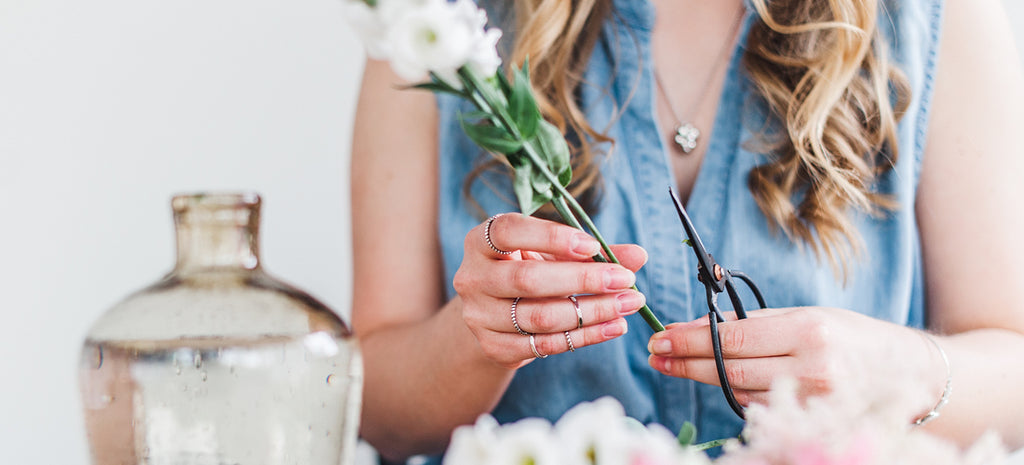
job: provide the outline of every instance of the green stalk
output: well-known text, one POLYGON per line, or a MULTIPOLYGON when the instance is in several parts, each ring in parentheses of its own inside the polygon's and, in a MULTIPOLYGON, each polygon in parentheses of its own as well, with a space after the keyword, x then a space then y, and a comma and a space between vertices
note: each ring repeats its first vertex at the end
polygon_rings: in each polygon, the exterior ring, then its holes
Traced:
MULTIPOLYGON (((560 215, 569 225, 581 230, 583 230, 583 226, 579 222, 570 210, 563 196, 557 196, 551 201, 556 210, 560 215)), ((598 254, 592 258, 596 261, 608 262, 602 255, 598 254)))
MULTIPOLYGON (((531 162, 552 185, 556 192, 553 203, 560 214, 576 228, 586 231, 579 223, 571 212, 567 211, 564 204, 559 205, 559 201, 566 202, 571 209, 583 222, 600 245, 610 261, 616 264, 620 263, 590 217, 550 170, 540 157, 530 141, 524 140, 517 127, 503 107, 495 102, 495 97, 488 92, 489 88, 471 71, 464 67, 459 69, 459 74, 469 92, 474 103, 479 109, 493 115, 492 122, 499 124, 507 130, 513 137, 522 142, 522 150, 529 158, 531 162)), ((654 332, 664 331, 664 327, 646 304, 638 311, 654 332)), ((635 285, 631 288, 639 291, 635 285)))
POLYGON ((702 451, 713 448, 722 446, 728 442, 731 438, 722 438, 724 439, 719 439, 697 444, 690 446, 697 450, 702 451))
MULTIPOLYGON (((587 213, 571 195, 539 158, 531 144, 524 143, 524 151, 529 156, 531 161, 552 184, 556 191, 555 199, 567 202, 572 209, 579 217, 598 241, 610 261, 617 264, 621 264, 587 213)), ((639 313, 654 332, 664 332, 665 328, 646 304, 639 309, 639 313)), ((572 226, 581 230, 585 230, 573 217, 572 226)), ((631 288, 639 292, 635 285, 631 288)), ((556 206, 558 210, 558 202, 553 202, 556 206)))

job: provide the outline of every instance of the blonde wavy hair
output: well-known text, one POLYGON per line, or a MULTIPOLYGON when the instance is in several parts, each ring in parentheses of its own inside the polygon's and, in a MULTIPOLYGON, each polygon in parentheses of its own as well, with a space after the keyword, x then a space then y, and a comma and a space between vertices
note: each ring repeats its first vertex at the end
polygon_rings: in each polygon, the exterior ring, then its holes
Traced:
MULTIPOLYGON (((794 240, 810 245, 817 255, 826 254, 835 269, 845 269, 861 247, 861 239, 850 218, 850 207, 875 215, 898 207, 892 199, 871 191, 873 180, 891 168, 897 159, 896 124, 909 102, 910 91, 905 76, 888 60, 887 49, 878 30, 879 0, 752 0, 758 17, 748 36, 742 61, 746 72, 772 117, 755 141, 759 151, 770 155, 770 161, 751 170, 747 185, 770 223, 794 240)), ((593 208, 600 183, 596 147, 611 140, 587 122, 576 97, 588 58, 599 38, 602 24, 614 14, 611 0, 515 0, 515 38, 509 62, 520 64, 529 56, 532 78, 542 113, 573 140, 574 178, 569 191, 593 208)))

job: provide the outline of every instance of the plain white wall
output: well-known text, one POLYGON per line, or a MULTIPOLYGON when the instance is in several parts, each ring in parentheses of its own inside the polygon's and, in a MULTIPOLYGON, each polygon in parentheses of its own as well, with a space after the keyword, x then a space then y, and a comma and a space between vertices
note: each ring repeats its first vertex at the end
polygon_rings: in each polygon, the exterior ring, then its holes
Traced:
POLYGON ((0 0, 0 303, 0 465, 88 463, 76 385, 76 353, 91 322, 120 298, 161 276, 172 267, 174 250, 169 199, 177 191, 245 189, 263 193, 263 253, 266 269, 316 295, 341 314, 349 314, 348 151, 351 121, 364 53, 344 21, 339 0, 29 0, 0 0))
MULTIPOLYGON (((157 278, 172 266, 173 244, 168 197, 177 192, 204 189, 252 189, 264 194, 263 249, 267 269, 311 292, 346 316, 350 284, 347 165, 351 121, 363 53, 342 19, 339 0, 173 0, 0 0, 0 317, 0 465, 86 464, 87 460, 75 375, 78 346, 90 323, 120 298, 157 278)), ((1024 0, 1005 0, 1020 43, 1024 44, 1024 0)))

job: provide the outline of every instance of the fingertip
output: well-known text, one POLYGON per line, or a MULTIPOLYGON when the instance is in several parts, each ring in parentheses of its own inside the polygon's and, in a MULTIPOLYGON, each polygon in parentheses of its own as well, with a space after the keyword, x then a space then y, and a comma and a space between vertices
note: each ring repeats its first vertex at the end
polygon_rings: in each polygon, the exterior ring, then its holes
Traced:
POLYGON ((629 315, 637 312, 646 302, 646 297, 638 291, 630 289, 618 295, 616 298, 618 305, 618 311, 620 315, 629 315))
POLYGON ((625 334, 628 332, 628 325, 624 318, 617 318, 604 324, 602 328, 602 336, 608 339, 616 338, 625 334))
POLYGON ((581 257, 591 257, 601 252, 601 246, 599 242, 589 235, 583 232, 577 232, 570 237, 570 248, 573 253, 581 257))
POLYGON ((632 244, 617 244, 619 245, 610 246, 622 265, 632 271, 636 272, 646 264, 649 258, 647 251, 638 245, 632 244))
POLYGON ((603 285, 606 291, 611 291, 624 290, 630 288, 635 284, 636 280, 635 274, 631 271, 623 267, 616 265, 612 265, 603 272, 603 285))
POLYGON ((647 263, 649 258, 649 254, 647 253, 646 249, 641 246, 637 245, 635 247, 637 248, 641 255, 641 259, 640 266, 641 267, 647 263))
POLYGON ((648 356, 648 363, 650 367, 660 372, 664 373, 666 370, 666 358, 653 354, 648 356))
POLYGON ((660 336, 659 333, 654 336, 649 340, 648 347, 649 352, 654 355, 666 355, 671 353, 672 349, 672 341, 666 336, 660 336))

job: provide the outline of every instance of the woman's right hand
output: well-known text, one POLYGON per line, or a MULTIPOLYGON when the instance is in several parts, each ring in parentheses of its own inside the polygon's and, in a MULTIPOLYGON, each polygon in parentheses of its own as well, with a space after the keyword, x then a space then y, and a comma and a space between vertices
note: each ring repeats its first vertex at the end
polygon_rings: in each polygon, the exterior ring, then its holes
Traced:
POLYGON ((596 262, 591 258, 602 251, 599 242, 580 230, 551 221, 515 214, 502 214, 472 229, 465 238, 463 260, 454 278, 454 286, 462 301, 462 316, 488 358, 507 368, 519 368, 536 358, 529 337, 518 330, 533 335, 536 351, 544 356, 570 351, 570 338, 574 349, 603 342, 625 334, 627 326, 624 316, 637 312, 645 303, 644 295, 630 288, 635 284, 635 272, 646 262, 647 254, 640 246, 630 244, 610 246, 622 265, 596 262), (582 318, 581 327, 575 307, 569 296, 576 296, 582 318), (518 331, 513 322, 512 314, 514 302, 518 331))

